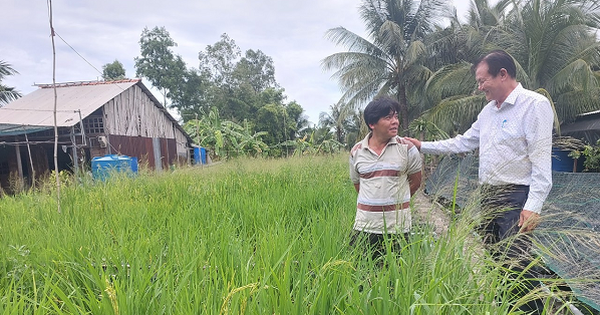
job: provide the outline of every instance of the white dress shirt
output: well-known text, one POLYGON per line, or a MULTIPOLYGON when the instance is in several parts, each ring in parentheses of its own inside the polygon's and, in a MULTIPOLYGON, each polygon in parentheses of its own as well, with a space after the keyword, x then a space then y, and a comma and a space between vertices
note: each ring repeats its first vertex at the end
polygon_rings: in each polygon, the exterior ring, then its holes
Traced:
POLYGON ((530 185, 530 193, 523 209, 539 213, 552 185, 551 156, 552 134, 554 115, 548 99, 542 95, 526 89, 519 83, 498 109, 495 101, 490 101, 479 114, 477 119, 464 134, 451 139, 433 142, 421 142, 421 152, 432 154, 455 153, 463 153, 479 148, 479 182, 484 184, 497 185, 509 184, 530 185))

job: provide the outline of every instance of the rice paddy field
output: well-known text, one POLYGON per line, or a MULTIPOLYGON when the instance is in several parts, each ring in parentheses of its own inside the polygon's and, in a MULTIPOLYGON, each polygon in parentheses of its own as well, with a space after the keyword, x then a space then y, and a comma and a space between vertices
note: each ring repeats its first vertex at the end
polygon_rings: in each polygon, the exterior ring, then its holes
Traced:
POLYGON ((38 191, 0 199, 0 314, 509 314, 520 314, 514 309, 523 299, 515 301, 500 293, 513 284, 501 276, 502 270, 491 262, 473 241, 469 223, 454 219, 445 234, 437 234, 424 222, 416 221, 411 238, 401 241, 401 252, 389 250, 379 259, 373 260, 370 251, 363 246, 350 247, 349 243, 355 211, 356 193, 348 175, 347 155, 273 160, 252 159, 236 160, 209 167, 181 168, 161 173, 143 172, 134 178, 113 175, 105 183, 84 179, 61 186, 61 213, 57 211, 56 191, 50 184, 38 191))

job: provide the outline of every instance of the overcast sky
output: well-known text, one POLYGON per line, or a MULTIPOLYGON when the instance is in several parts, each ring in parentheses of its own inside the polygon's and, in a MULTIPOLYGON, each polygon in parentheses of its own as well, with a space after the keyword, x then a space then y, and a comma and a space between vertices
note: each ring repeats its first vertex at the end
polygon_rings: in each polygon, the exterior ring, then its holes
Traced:
MULTIPOLYGON (((103 65, 118 60, 125 66, 127 78, 135 77, 134 58, 139 56, 139 38, 144 27, 164 26, 178 46, 173 49, 176 54, 181 55, 189 67, 198 68, 198 53, 219 40, 221 34, 226 33, 233 39, 243 52, 249 49, 259 50, 274 59, 276 81, 284 88, 287 101, 296 100, 304 109, 312 123, 317 123, 319 113, 325 111, 338 100, 341 94, 337 83, 330 78, 332 73, 322 71, 321 60, 332 53, 343 51, 344 47, 337 47, 323 36, 329 28, 341 26, 361 35, 365 32, 357 10, 362 0, 159 0, 131 1, 117 0, 88 1, 82 0, 53 0, 53 23, 56 33, 78 52, 73 51, 61 38, 55 36, 57 66, 56 82, 95 80, 100 78, 103 65)), ((4 13, 0 21, 0 59, 12 65, 20 74, 4 79, 3 84, 15 87, 25 95, 36 89, 33 83, 52 83, 52 50, 49 26, 49 13, 47 1, 0 0, 0 7, 4 13)), ((454 0, 460 17, 468 8, 469 0, 454 0)))

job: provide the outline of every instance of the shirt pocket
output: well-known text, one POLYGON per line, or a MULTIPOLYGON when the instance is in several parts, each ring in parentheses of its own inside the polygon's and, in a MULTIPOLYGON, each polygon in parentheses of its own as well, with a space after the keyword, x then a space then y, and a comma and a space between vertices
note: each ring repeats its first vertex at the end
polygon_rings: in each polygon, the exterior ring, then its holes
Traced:
POLYGON ((516 122, 506 121, 505 119, 497 130, 497 134, 496 135, 498 143, 504 146, 511 147, 520 146, 525 139, 523 131, 522 126, 516 122))

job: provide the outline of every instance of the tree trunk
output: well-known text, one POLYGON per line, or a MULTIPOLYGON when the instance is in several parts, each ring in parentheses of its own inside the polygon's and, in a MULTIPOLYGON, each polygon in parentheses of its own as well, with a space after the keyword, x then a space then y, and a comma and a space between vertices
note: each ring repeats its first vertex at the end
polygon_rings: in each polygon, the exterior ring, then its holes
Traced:
POLYGON ((405 90, 405 86, 399 83, 398 87, 398 91, 397 98, 400 105, 400 110, 399 115, 401 131, 398 133, 402 132, 402 136, 403 135, 409 136, 408 128, 409 124, 408 111, 408 107, 406 95, 405 90))

